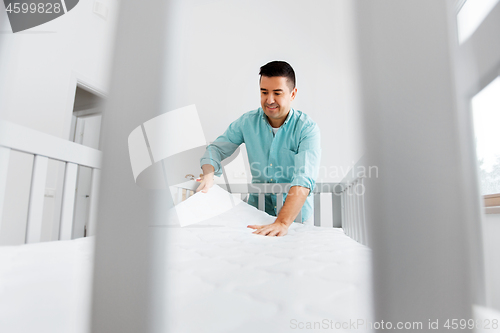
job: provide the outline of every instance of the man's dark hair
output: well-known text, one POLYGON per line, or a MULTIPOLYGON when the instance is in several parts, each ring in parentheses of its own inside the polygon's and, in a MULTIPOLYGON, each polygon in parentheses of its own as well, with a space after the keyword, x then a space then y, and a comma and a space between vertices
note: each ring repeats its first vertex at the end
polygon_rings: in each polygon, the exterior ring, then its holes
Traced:
POLYGON ((269 77, 287 77, 288 86, 290 87, 290 92, 294 89, 296 84, 295 73, 293 69, 287 62, 283 61, 272 61, 261 67, 260 70, 259 75, 269 77))

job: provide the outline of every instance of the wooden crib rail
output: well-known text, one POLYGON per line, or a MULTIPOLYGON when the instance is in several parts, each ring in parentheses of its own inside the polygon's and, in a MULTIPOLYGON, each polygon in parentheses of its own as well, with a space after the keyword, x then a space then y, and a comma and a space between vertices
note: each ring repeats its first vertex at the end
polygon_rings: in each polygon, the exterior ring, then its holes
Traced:
POLYGON ((60 240, 67 240, 72 238, 73 230, 73 219, 76 185, 79 165, 92 168, 92 180, 91 199, 89 217, 89 234, 93 234, 95 226, 95 211, 97 200, 97 193, 102 156, 100 151, 41 132, 6 121, 0 119, 0 220, 2 215, 10 152, 17 151, 34 155, 34 159, 29 200, 25 243, 31 243, 40 242, 42 224, 44 193, 46 184, 48 160, 51 159, 65 162, 65 169, 59 237, 60 240))
POLYGON ((102 153, 98 150, 94 149, 41 132, 6 121, 0 119, 0 146, 25 153, 42 156, 52 159, 75 164, 85 166, 92 168, 101 168, 102 153))

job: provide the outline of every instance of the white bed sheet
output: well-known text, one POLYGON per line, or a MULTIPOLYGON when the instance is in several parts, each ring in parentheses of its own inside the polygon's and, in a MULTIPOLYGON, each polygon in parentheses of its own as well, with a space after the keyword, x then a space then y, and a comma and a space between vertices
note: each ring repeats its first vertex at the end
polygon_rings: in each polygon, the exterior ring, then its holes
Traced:
MULTIPOLYGON (((242 202, 226 213, 199 224, 183 228, 176 226, 158 229, 169 233, 170 241, 167 266, 167 295, 169 302, 169 332, 280 332, 297 331, 299 323, 330 321, 343 322, 360 319, 370 320, 371 295, 369 282, 370 250, 346 236, 341 229, 309 226, 294 223, 285 237, 276 238, 254 235, 247 225, 272 223, 274 218, 242 202)), ((88 332, 88 327, 94 238, 71 240, 0 248, 0 333, 44 332, 88 332)), ((333 330, 340 333, 349 330, 333 330)), ((367 332, 359 328, 356 332, 367 332)))

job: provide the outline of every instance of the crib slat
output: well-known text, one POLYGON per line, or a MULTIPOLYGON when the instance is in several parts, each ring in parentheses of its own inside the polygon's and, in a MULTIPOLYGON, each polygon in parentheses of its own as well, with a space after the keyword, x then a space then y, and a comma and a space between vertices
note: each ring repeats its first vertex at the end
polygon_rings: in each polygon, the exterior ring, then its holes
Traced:
POLYGON ((356 202, 354 194, 354 182, 351 187, 351 222, 350 227, 351 231, 351 236, 355 241, 356 239, 356 205, 355 207, 356 202))
POLYGON ((44 199, 44 195, 46 183, 48 160, 48 158, 40 155, 35 155, 34 159, 31 183, 27 222, 25 243, 35 243, 40 242, 41 238, 43 214, 44 199))
POLYGON ((65 177, 64 182, 62 205, 60 230, 59 237, 60 240, 71 240, 73 236, 73 220, 75 201, 75 194, 78 170, 78 165, 73 163, 66 163, 65 177))
MULTIPOLYGON (((345 224, 345 207, 344 190, 342 190, 341 194, 340 192, 340 196, 341 214, 341 227, 343 228, 345 224)), ((333 197, 332 200, 334 200, 333 197)), ((333 205, 333 202, 332 203, 333 205)))
POLYGON ((1 225, 3 213, 3 208, 5 196, 6 184, 7 180, 8 170, 10 155, 10 148, 5 148, 7 147, 0 146, 0 228, 1 230, 1 225))
POLYGON ((365 213, 364 194, 365 190, 364 185, 364 178, 361 178, 360 182, 362 187, 363 194, 360 199, 360 206, 361 220, 362 226, 363 240, 363 244, 368 246, 368 235, 366 222, 365 213))
POLYGON ((344 194, 340 193, 332 192, 332 223, 333 223, 332 227, 337 228, 341 228, 343 223, 343 214, 342 199, 342 195, 344 194))
POLYGON ((191 195, 191 191, 186 189, 186 196, 185 194, 186 201, 191 195))
POLYGON ((352 187, 351 184, 349 184, 346 195, 347 201, 347 235, 351 237, 352 235, 352 198, 351 191, 352 187))
POLYGON ((353 239, 359 242, 358 221, 358 198, 356 188, 357 184, 357 180, 355 180, 353 184, 352 194, 353 196, 353 239))
POLYGON ((359 179, 358 194, 359 194, 358 199, 358 217, 359 221, 360 239, 361 244, 365 244, 366 240, 366 233, 364 229, 364 225, 363 210, 362 201, 364 193, 363 183, 362 182, 362 178, 359 179))
POLYGON ((354 188, 354 192, 356 196, 356 234, 359 242, 361 243, 361 239, 363 236, 361 230, 361 218, 359 212, 359 201, 360 195, 358 194, 362 192, 360 192, 359 183, 359 178, 356 183, 356 187, 354 188))
POLYGON ((276 193, 277 209, 277 210, 278 215, 281 210, 283 205, 283 193, 278 193, 277 195, 276 193))
POLYGON ((346 235, 349 235, 349 220, 350 216, 349 209, 350 208, 349 203, 349 185, 347 185, 344 195, 345 205, 345 218, 343 226, 343 229, 346 235))
POLYGON ((352 191, 353 205, 353 239, 359 242, 358 222, 358 198, 356 188, 358 182, 357 178, 353 183, 352 191))
POLYGON ((355 237, 355 231, 354 227, 355 221, 355 215, 354 198, 354 194, 353 185, 352 183, 349 189, 349 197, 350 207, 350 211, 349 216, 350 214, 349 231, 350 237, 354 239, 355 237))
POLYGON ((97 211, 99 199, 98 201, 100 178, 101 173, 99 169, 92 169, 92 173, 91 192, 90 196, 89 215, 87 234, 87 236, 92 236, 96 234, 97 211))
POLYGON ((302 223, 302 214, 300 210, 299 212, 296 218, 295 217, 295 222, 302 223))
POLYGON ((349 224, 351 221, 351 212, 349 211, 351 207, 351 205, 349 199, 349 186, 347 186, 347 188, 345 192, 345 226, 343 227, 347 235, 349 235, 349 224))
POLYGON ((347 186, 343 194, 344 210, 344 216, 342 228, 347 235, 348 232, 347 230, 348 226, 348 215, 349 217, 348 210, 348 196, 347 194, 348 188, 347 186))
POLYGON ((352 210, 352 238, 357 241, 357 233, 356 222, 357 224, 356 212, 357 208, 356 203, 356 198, 355 189, 356 181, 354 181, 351 190, 352 210))
POLYGON ((362 186, 361 179, 358 179, 358 187, 356 188, 357 198, 357 214, 358 234, 358 241, 364 245, 364 241, 365 233, 363 229, 362 210, 361 212, 362 205, 361 207, 362 193, 362 186))
POLYGON ((321 194, 319 193, 315 193, 314 196, 314 225, 317 226, 321 226, 321 203, 320 198, 321 200, 321 194))
POLYGON ((259 193, 258 204, 258 209, 262 211, 265 211, 265 194, 263 193, 259 193))
MULTIPOLYGON (((356 188, 354 188, 355 196, 355 201, 356 213, 355 211, 356 219, 356 240, 361 243, 362 241, 361 223, 360 218, 360 213, 359 209, 360 209, 359 201, 360 199, 359 190, 356 186, 356 188)), ((358 185, 359 183, 359 179, 357 183, 358 185)))
POLYGON ((183 193, 182 188, 177 187, 177 191, 176 195, 177 199, 176 198, 176 203, 175 203, 176 205, 182 202, 183 193))

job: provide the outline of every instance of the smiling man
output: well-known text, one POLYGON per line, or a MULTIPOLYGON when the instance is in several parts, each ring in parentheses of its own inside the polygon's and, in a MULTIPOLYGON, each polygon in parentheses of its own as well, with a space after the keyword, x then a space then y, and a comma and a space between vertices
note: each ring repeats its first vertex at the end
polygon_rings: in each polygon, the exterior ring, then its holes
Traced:
MULTIPOLYGON (((269 214, 277 217, 274 223, 262 226, 252 225, 247 227, 255 229, 254 233, 269 236, 284 236, 298 214, 302 209, 302 222, 312 224, 313 198, 312 193, 318 173, 321 154, 320 141, 320 130, 316 123, 304 113, 290 107, 297 94, 294 69, 285 61, 273 61, 260 68, 260 80, 261 108, 244 114, 230 125, 226 131, 207 147, 206 151, 200 161, 204 176, 197 191, 207 192, 214 182, 214 174, 218 176, 222 174, 221 161, 230 156, 240 144, 245 143, 250 164, 253 183, 291 183, 288 194, 283 195, 284 205, 277 215, 277 197, 273 194, 265 194, 265 211, 269 214)), ((249 197, 248 204, 258 207, 258 196, 252 193, 249 197)))

